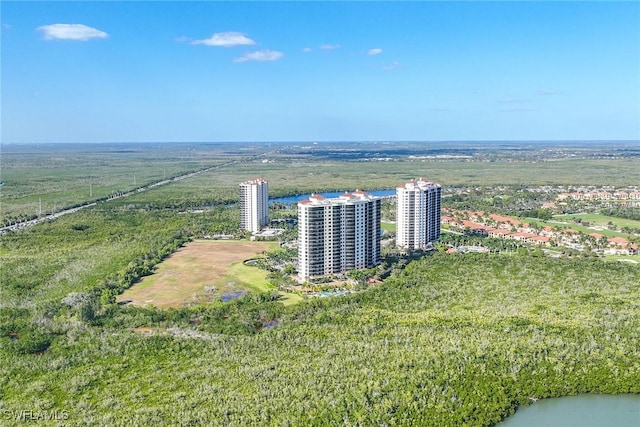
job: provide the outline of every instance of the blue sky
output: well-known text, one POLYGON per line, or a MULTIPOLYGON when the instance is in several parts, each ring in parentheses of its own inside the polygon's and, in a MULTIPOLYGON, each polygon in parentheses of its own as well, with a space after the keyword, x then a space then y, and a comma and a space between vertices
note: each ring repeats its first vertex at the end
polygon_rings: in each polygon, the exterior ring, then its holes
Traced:
POLYGON ((23 2, 1 1, 2 38, 2 142, 280 141, 503 140, 640 140, 640 2, 165 2, 23 2))

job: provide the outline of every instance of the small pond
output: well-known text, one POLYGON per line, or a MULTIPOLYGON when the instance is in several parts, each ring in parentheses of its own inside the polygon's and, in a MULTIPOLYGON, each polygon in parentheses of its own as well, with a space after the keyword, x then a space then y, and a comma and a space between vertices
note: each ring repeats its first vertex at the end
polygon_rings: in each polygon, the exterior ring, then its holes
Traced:
POLYGON ((244 291, 234 291, 230 292, 224 292, 220 298, 222 302, 227 302, 240 298, 244 293, 244 291))
POLYGON ((640 394, 605 395, 601 394, 586 394, 581 395, 547 399, 543 399, 517 410, 515 414, 498 424, 499 427, 528 427, 551 426, 574 427, 601 427, 605 426, 620 427, 640 427, 640 394))

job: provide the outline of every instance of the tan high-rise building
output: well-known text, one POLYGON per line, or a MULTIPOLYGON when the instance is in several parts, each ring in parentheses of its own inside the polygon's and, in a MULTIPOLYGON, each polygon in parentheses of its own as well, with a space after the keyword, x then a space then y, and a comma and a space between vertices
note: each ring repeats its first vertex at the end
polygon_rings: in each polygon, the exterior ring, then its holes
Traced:
POLYGON ((268 214, 268 182, 260 178, 244 182, 239 185, 240 225, 240 229, 255 232, 260 231, 261 228, 267 225, 269 221, 268 214))
POLYGON ((424 249, 428 243, 437 240, 440 234, 441 198, 441 185, 421 179, 410 181, 396 189, 397 201, 396 232, 396 242, 397 246, 409 249, 424 249))
POLYGON ((329 199, 319 195, 312 195, 309 199, 298 202, 298 227, 299 231, 298 244, 299 257, 298 270, 300 281, 306 281, 311 278, 344 273, 353 269, 370 268, 380 263, 380 226, 381 204, 380 199, 361 190, 353 193, 346 193, 337 198, 329 199))

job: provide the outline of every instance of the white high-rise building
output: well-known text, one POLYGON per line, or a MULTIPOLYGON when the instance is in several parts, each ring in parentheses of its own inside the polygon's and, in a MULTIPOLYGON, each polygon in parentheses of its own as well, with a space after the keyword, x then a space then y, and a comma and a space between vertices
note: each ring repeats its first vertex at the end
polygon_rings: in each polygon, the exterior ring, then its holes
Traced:
POLYGON ((441 185, 431 182, 421 179, 410 181, 396 189, 397 201, 396 232, 396 242, 397 246, 410 249, 424 249, 428 243, 437 240, 440 234, 441 200, 441 185))
POLYGON ((309 199, 298 202, 298 227, 299 231, 298 244, 299 257, 298 270, 300 281, 304 282, 311 278, 343 273, 353 269, 370 268, 380 263, 380 225, 381 205, 380 198, 372 196, 364 191, 356 191, 352 193, 346 193, 337 198, 329 199, 319 195, 312 195, 309 199))
POLYGON ((239 185, 240 213, 240 229, 255 232, 260 231, 261 228, 267 225, 269 221, 268 214, 268 182, 260 178, 244 182, 239 185))

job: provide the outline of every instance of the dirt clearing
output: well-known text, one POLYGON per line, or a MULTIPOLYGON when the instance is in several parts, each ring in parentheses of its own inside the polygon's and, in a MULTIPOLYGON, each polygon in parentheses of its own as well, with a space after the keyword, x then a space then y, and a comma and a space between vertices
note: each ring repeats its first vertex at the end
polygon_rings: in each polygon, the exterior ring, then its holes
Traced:
POLYGON ((117 301, 141 306, 152 305, 160 308, 179 307, 238 297, 248 290, 264 291, 270 288, 265 279, 267 273, 255 267, 243 265, 244 261, 258 256, 264 251, 277 249, 277 242, 217 241, 199 240, 187 244, 158 265, 154 274, 143 278, 118 297, 117 301))

